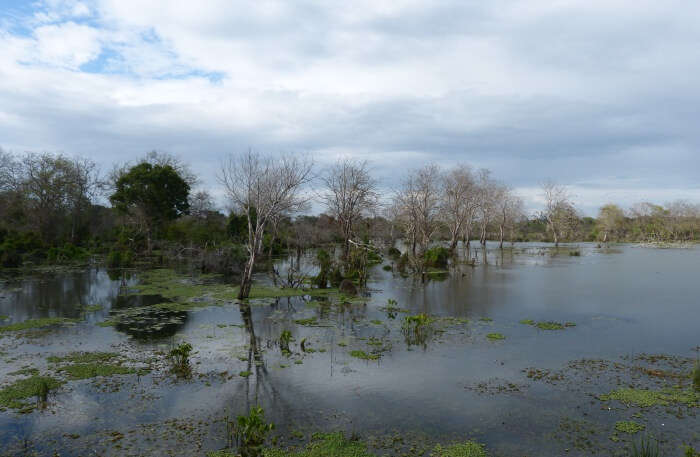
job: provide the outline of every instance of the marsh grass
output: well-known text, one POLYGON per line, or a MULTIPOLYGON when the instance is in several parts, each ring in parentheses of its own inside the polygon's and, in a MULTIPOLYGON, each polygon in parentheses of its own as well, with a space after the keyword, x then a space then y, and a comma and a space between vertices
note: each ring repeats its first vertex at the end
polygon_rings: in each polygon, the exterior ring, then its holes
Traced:
POLYGON ((696 361, 693 371, 691 375, 693 387, 696 392, 700 392, 700 363, 696 361))
POLYGON ((406 316, 402 325, 402 332, 407 346, 418 345, 426 346, 427 342, 433 334, 433 324, 435 320, 423 313, 419 314, 406 316))
POLYGON ((32 319, 17 323, 1 326, 0 327, 0 332, 20 331, 33 329, 77 322, 77 319, 61 318, 54 317, 50 318, 46 318, 32 319))
POLYGON ((265 418, 264 411, 260 406, 251 408, 247 416, 238 416, 233 426, 233 433, 240 453, 242 457, 258 457, 263 455, 263 446, 267 436, 270 431, 274 430, 274 424, 266 422, 265 418))
POLYGON ((639 444, 635 442, 632 444, 632 448, 631 457, 660 457, 661 455, 658 441, 645 436, 640 440, 639 444))
POLYGON ((45 403, 49 392, 61 386, 64 382, 51 377, 34 375, 28 378, 15 381, 15 382, 0 389, 0 406, 3 409, 9 408, 14 409, 20 409, 24 412, 31 411, 34 406, 26 400, 35 397, 38 403, 45 403))
POLYGON ((173 372, 180 376, 189 376, 191 373, 191 368, 189 358, 191 352, 193 348, 191 344, 187 342, 184 342, 170 350, 169 355, 171 362, 173 372))

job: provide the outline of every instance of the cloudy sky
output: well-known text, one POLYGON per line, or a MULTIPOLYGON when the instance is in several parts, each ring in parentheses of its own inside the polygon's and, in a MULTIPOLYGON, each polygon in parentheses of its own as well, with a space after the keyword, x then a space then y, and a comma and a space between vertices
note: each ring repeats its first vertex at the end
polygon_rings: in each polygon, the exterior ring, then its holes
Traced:
POLYGON ((223 155, 252 148, 265 152, 310 152, 322 166, 340 155, 367 159, 387 188, 394 185, 404 169, 434 162, 447 166, 459 162, 492 169, 496 177, 514 186, 536 209, 538 184, 549 177, 570 186, 580 207, 591 215, 599 204, 614 200, 626 205, 643 200, 663 202, 678 198, 700 200, 700 1, 537 0, 357 0, 353 1, 111 0, 0 0, 0 146, 10 151, 58 151, 92 157, 101 164, 131 160, 153 149, 174 153, 187 161, 215 192, 217 168, 223 155))

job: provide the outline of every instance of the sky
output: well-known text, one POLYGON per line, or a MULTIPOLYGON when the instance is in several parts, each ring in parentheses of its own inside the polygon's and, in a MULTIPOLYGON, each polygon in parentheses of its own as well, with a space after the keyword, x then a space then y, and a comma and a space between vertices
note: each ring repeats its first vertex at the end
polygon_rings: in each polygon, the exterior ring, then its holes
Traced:
POLYGON ((594 215, 598 207, 612 200, 625 206, 647 200, 662 203, 681 198, 700 203, 700 1, 601 0, 394 0, 316 1, 148 0, 0 0, 0 148, 15 152, 55 152, 90 157, 107 169, 115 162, 133 161, 152 149, 175 154, 188 163, 214 195, 222 195, 215 176, 225 155, 252 149, 273 154, 300 153, 312 155, 321 169, 340 156, 366 160, 388 193, 410 169, 432 162, 447 168, 460 162, 491 169, 495 177, 513 187, 533 212, 541 205, 538 185, 548 179, 567 185, 582 213, 594 215))

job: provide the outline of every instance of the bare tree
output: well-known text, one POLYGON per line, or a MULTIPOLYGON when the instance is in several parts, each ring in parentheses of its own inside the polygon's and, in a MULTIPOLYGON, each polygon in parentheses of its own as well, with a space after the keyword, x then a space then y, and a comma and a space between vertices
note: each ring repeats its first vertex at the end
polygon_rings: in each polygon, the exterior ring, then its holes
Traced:
POLYGON ((399 215, 399 219, 407 236, 410 240, 413 259, 418 267, 422 268, 417 262, 428 248, 431 241, 440 224, 440 195, 441 191, 440 180, 441 174, 439 168, 435 165, 431 164, 412 172, 404 181, 400 190, 394 197, 394 204, 399 215), (416 254, 416 247, 420 249, 416 254))
POLYGON ((512 189, 506 186, 501 186, 497 192, 496 204, 498 211, 499 239, 499 248, 503 248, 504 239, 506 230, 513 227, 516 222, 522 218, 524 214, 523 207, 523 203, 522 199, 513 193, 512 189))
POLYGON ((478 212, 480 228, 480 243, 485 246, 487 239, 487 232, 489 225, 497 213, 497 208, 499 185, 491 176, 491 171, 486 169, 480 169, 477 176, 478 198, 478 212))
POLYGON ((450 250, 454 251, 460 236, 466 232, 466 237, 468 240, 470 228, 472 223, 474 214, 478 206, 476 183, 471 169, 466 165, 460 165, 444 174, 442 181, 442 197, 440 207, 441 213, 441 217, 450 234, 450 250))
POLYGON ((377 203, 376 181, 370 175, 366 161, 357 161, 347 158, 339 160, 335 165, 330 168, 322 179, 326 189, 322 195, 322 199, 330 215, 334 217, 338 224, 343 241, 343 258, 347 260, 350 247, 350 241, 353 236, 356 223, 362 216, 376 207, 377 203))
POLYGON ((212 197, 208 191, 204 190, 199 191, 190 195, 189 199, 190 207, 189 211, 190 215, 197 219, 201 219, 205 218, 209 212, 215 211, 216 206, 215 205, 212 197))
POLYGON ((249 296, 252 280, 252 274, 256 259, 261 250, 263 237, 268 225, 281 215, 291 214, 304 208, 308 200, 301 192, 304 185, 310 181, 313 163, 309 160, 291 156, 285 156, 275 159, 250 150, 246 153, 229 156, 227 161, 222 164, 222 170, 219 179, 225 189, 231 204, 247 216, 248 234, 246 246, 248 253, 248 257, 241 280, 238 298, 243 300, 249 296))
POLYGON ((566 187, 557 184, 552 181, 546 181, 541 185, 545 204, 544 216, 547 221, 549 229, 552 233, 555 245, 558 246, 560 239, 571 227, 572 219, 573 214, 575 217, 576 212, 569 193, 566 187))

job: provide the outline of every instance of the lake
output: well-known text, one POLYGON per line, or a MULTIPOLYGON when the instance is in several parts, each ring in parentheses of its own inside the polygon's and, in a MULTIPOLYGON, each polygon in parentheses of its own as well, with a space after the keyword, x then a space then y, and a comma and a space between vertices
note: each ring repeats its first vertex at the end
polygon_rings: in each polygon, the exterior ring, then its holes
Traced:
MULTIPOLYGON (((353 298, 319 293, 252 300, 251 306, 241 307, 215 276, 198 278, 201 289, 181 291, 187 298, 168 296, 189 274, 185 268, 169 275, 166 288, 141 290, 145 272, 109 272, 101 268, 59 271, 6 279, 0 283, 0 382, 4 387, 36 373, 50 375, 61 382, 39 406, 34 398, 0 412, 0 455, 182 455, 199 455, 228 446, 227 421, 259 404, 276 427, 274 433, 284 445, 301 445, 316 431, 342 430, 366 440, 379 455, 422 455, 436 444, 476 439, 494 456, 628 455, 629 446, 646 434, 658 439, 667 456, 682 455, 683 444, 700 448, 699 396, 693 393, 689 376, 700 350, 700 249, 656 249, 627 245, 604 247, 584 243, 557 249, 548 244, 518 243, 501 250, 495 244, 469 251, 478 263, 454 265, 448 273, 431 275, 424 281, 373 266, 365 297, 353 298), (113 374, 83 376, 70 370, 70 353, 111 353, 119 363, 113 374), (181 379, 170 372, 167 352, 182 340, 193 345, 191 377, 181 379), (1 331, 3 327, 43 318, 66 318, 46 327, 1 331), (639 404, 631 394, 651 391, 655 404, 639 404), (644 429, 639 433, 622 432, 619 422, 634 422, 644 429), (405 317, 425 314, 425 326, 412 327, 405 317), (279 341, 284 329, 292 333, 288 352, 279 341)), ((313 271, 311 252, 301 259, 301 268, 313 271)), ((271 282, 264 272, 255 278, 260 285, 271 282)), ((284 272, 291 260, 281 259, 277 267, 284 272)))

